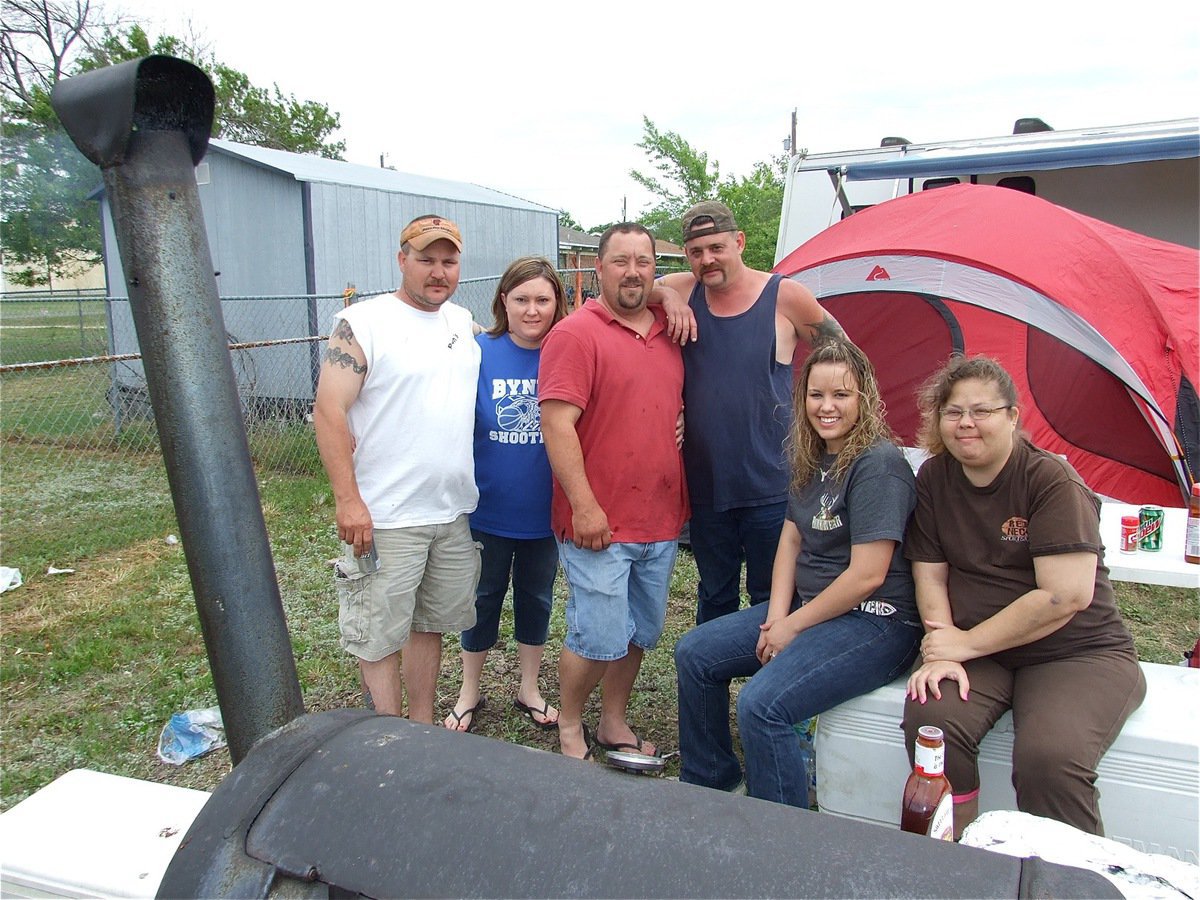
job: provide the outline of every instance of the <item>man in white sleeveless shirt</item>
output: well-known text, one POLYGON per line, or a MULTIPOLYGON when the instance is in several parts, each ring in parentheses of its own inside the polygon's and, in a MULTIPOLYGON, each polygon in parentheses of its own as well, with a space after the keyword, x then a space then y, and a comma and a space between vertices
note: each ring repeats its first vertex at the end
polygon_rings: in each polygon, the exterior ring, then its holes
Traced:
POLYGON ((480 358, 469 311, 448 301, 459 282, 462 239, 457 225, 440 216, 421 216, 401 232, 398 259, 403 283, 397 291, 368 298, 337 313, 321 370, 314 410, 317 444, 335 497, 338 534, 345 547, 337 568, 341 646, 358 658, 361 674, 379 713, 402 715, 406 688, 409 718, 432 724, 443 633, 463 631, 475 623, 474 596, 480 557, 469 532, 468 515, 477 505, 472 456, 474 401, 480 358), (378 552, 378 571, 372 571, 371 548, 378 552))

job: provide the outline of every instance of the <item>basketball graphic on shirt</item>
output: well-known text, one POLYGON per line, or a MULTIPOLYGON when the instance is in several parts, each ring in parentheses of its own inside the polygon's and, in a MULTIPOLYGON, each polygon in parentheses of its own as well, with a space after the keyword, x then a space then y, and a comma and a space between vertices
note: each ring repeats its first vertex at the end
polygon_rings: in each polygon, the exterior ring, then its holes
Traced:
POLYGON ((496 405, 496 416, 498 426, 505 431, 536 431, 540 429, 540 411, 536 396, 526 395, 510 395, 500 399, 496 405))

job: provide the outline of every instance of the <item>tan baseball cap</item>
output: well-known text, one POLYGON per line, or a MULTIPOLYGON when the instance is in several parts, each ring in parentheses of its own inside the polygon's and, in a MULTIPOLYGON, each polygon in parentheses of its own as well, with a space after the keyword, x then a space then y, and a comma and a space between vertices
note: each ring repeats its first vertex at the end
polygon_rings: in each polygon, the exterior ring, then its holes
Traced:
POLYGON ((718 201, 709 200, 698 203, 687 210, 682 219, 683 243, 696 238, 724 232, 730 232, 738 230, 733 214, 728 207, 718 201))
POLYGON ((407 225, 400 235, 400 246, 407 244, 418 250, 423 250, 437 240, 449 240, 461 252, 463 247, 461 234, 457 225, 450 220, 439 217, 431 216, 417 219, 407 225))

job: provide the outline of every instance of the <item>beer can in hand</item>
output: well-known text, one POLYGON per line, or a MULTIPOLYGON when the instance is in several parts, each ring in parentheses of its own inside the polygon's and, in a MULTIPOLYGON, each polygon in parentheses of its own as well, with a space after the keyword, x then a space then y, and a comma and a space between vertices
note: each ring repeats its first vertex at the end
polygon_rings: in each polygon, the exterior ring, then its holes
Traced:
POLYGON ((371 548, 362 556, 355 556, 353 546, 348 544, 343 544, 346 559, 352 560, 359 573, 363 575, 370 575, 379 571, 380 565, 376 548, 373 542, 371 548))
POLYGON ((1157 552, 1162 549, 1162 531, 1165 514, 1161 506, 1150 505, 1141 507, 1139 511, 1139 548, 1144 551, 1157 552))

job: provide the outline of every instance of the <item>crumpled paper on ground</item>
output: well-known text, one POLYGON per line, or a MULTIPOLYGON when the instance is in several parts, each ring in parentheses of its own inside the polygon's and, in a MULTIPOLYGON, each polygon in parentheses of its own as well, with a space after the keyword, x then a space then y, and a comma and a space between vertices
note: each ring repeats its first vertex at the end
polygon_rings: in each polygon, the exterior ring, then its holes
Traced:
POLYGON ((173 714, 161 732, 158 747, 158 756, 166 763, 180 765, 211 751, 226 746, 225 734, 219 706, 205 709, 192 710, 173 714))
POLYGON ((1038 857, 1047 861, 1095 871, 1113 883, 1128 900, 1181 900, 1200 897, 1200 867, 1164 854, 1145 853, 1116 841, 1092 835, 1058 821, 1019 812, 998 810, 984 813, 964 830, 961 843, 1021 858, 1038 857))

